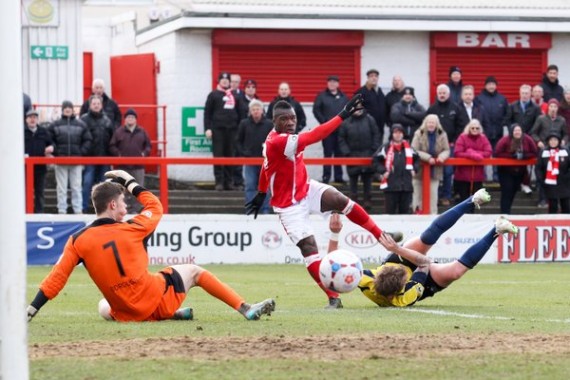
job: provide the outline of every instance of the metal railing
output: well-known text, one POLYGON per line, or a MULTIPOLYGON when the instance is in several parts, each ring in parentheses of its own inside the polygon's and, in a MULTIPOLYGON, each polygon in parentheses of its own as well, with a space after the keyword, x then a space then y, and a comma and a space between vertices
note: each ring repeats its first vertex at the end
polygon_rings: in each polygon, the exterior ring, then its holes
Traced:
MULTIPOLYGON (((230 158, 220 157, 215 158, 211 157, 25 157, 26 169, 26 213, 33 213, 34 166, 55 164, 64 165, 157 165, 159 176, 159 195, 165 214, 169 209, 168 186, 168 175, 167 170, 169 165, 227 165, 231 166, 242 165, 262 165, 263 158, 246 158, 234 157, 230 158)), ((490 158, 477 161, 461 158, 450 158, 440 165, 467 166, 482 166, 486 165, 503 166, 524 166, 536 164, 536 159, 521 160, 501 158, 490 158)), ((304 158, 306 165, 346 165, 350 166, 371 165, 371 158, 304 158)), ((423 181, 422 194, 423 204, 428 205, 430 201, 430 165, 422 161, 423 169, 423 181)), ((429 214, 429 207, 423 207, 422 214, 429 214)))

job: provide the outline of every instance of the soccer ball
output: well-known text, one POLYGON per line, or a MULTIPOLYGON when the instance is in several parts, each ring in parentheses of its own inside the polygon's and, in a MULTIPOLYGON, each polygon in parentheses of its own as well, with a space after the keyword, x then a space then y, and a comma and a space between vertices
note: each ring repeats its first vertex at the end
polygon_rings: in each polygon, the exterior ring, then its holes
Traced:
POLYGON ((341 293, 346 293, 355 289, 361 280, 363 268, 360 258, 350 251, 340 249, 327 254, 321 261, 319 271, 321 281, 324 286, 330 290, 341 293))

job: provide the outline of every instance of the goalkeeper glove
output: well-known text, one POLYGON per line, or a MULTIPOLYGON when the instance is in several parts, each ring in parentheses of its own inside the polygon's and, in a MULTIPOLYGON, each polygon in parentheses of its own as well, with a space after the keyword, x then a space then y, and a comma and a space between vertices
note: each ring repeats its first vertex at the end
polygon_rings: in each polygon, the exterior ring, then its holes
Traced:
POLYGON ((259 211, 265 200, 266 194, 267 193, 262 192, 258 192, 256 196, 250 201, 245 204, 246 211, 246 215, 250 215, 250 214, 254 213, 254 219, 256 219, 259 211))
POLYGON ((338 115, 340 117, 344 120, 348 118, 350 116, 355 112, 364 108, 363 103, 362 95, 359 93, 355 95, 354 95, 352 99, 347 103, 343 109, 338 115))
POLYGON ((114 170, 104 173, 105 177, 109 179, 113 182, 115 182, 123 186, 132 194, 133 189, 140 185, 136 181, 132 175, 123 170, 114 170))
POLYGON ((29 323, 36 314, 37 314, 38 310, 34 307, 31 305, 30 304, 27 308, 27 320, 29 323))

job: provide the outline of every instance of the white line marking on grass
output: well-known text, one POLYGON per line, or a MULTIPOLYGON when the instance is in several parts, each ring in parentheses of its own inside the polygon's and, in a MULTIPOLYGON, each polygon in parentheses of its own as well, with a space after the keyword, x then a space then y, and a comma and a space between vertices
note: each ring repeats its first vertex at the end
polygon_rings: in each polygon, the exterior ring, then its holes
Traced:
MULTIPOLYGON (((409 308, 405 308, 403 309, 389 309, 392 310, 403 310, 411 312, 430 314, 448 316, 453 316, 465 318, 476 319, 506 320, 517 320, 513 317, 494 316, 475 314, 468 314, 438 310, 417 309, 409 308)), ((561 323, 566 324, 570 324, 570 319, 532 319, 529 321, 536 322, 561 323)), ((524 320, 519 318, 518 320, 520 321, 524 320)))
POLYGON ((431 314, 447 316, 453 316, 466 318, 477 319, 482 319, 505 320, 513 320, 516 319, 511 317, 495 316, 491 316, 475 314, 466 314, 462 313, 452 312, 441 310, 433 310, 419 309, 407 308, 402 310, 413 312, 431 314))

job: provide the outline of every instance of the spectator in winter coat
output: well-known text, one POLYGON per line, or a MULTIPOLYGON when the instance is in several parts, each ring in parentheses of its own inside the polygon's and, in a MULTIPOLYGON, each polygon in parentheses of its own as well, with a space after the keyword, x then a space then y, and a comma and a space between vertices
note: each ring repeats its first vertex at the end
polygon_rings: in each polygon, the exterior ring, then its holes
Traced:
MULTIPOLYGON (((477 161, 491 157, 492 153, 492 149, 489 141, 483 133, 481 123, 476 119, 472 119, 467 125, 462 133, 456 141, 454 155, 458 158, 465 158, 477 161)), ((454 182, 455 193, 459 195, 457 202, 463 201, 483 187, 483 182, 485 179, 484 167, 479 165, 469 166, 464 166, 460 165, 455 167, 454 182)))
POLYGON ((523 84, 519 90, 520 99, 510 104, 507 109, 507 113, 502 125, 510 126, 515 123, 520 125, 525 133, 528 134, 532 128, 536 120, 541 114, 541 110, 531 99, 531 94, 532 90, 531 86, 527 84, 523 84))
POLYGON ((24 118, 26 118, 29 111, 32 110, 32 104, 31 99, 29 95, 25 93, 23 93, 23 110, 24 118))
POLYGON ((487 120, 486 114, 483 105, 474 103, 474 87, 471 85, 466 85, 462 87, 461 97, 461 101, 459 104, 460 109, 464 111, 469 121, 475 119, 479 120, 483 128, 487 120))
MULTIPOLYGON (((58 157, 87 156, 91 152, 92 137, 85 123, 74 115, 74 110, 72 102, 65 100, 62 104, 62 117, 51 124, 49 128, 50 134, 55 146, 54 155, 58 157)), ((55 165, 55 172, 57 187, 57 206, 59 214, 67 214, 67 190, 69 185, 71 192, 71 202, 74 214, 82 214, 83 207, 82 196, 82 165, 55 165)))
MULTIPOLYGON (((498 158, 512 158, 524 160, 536 157, 537 148, 532 138, 526 134, 520 125, 515 123, 509 130, 509 135, 502 137, 498 142, 495 149, 494 156, 498 158)), ((525 176, 526 166, 499 166, 498 171, 499 180, 501 191, 500 207, 501 213, 510 214, 512 205, 516 195, 525 176)))
POLYGON ((365 85, 358 89, 356 92, 362 94, 364 106, 369 114, 375 119, 378 129, 380 142, 382 143, 384 138, 384 127, 386 123, 388 110, 386 108, 386 103, 385 96, 382 90, 379 86, 379 71, 375 69, 371 69, 366 72, 367 79, 365 85))
POLYGON ((447 84, 450 90, 450 97, 452 102, 459 105, 462 101, 462 88, 463 90, 462 73, 460 67, 456 66, 451 66, 449 70, 449 81, 447 84))
POLYGON ((306 127, 306 116, 304 110, 302 106, 295 98, 291 96, 291 90, 289 85, 287 82, 283 82, 279 85, 278 92, 278 96, 274 98, 268 106, 267 115, 266 117, 270 120, 274 119, 273 118, 273 109, 276 103, 281 100, 285 101, 290 104, 293 108, 295 112, 297 118, 296 133, 299 133, 302 129, 306 127))
MULTIPOLYGON (((337 75, 332 75, 327 78, 327 89, 318 94, 314 102, 313 109, 313 113, 318 122, 322 124, 329 120, 340 112, 349 100, 345 94, 339 88, 339 79, 337 75)), ((340 157, 340 151, 338 141, 338 129, 322 140, 323 152, 323 157, 340 157)), ((334 182, 340 183, 344 183, 342 166, 337 164, 334 168, 334 182)), ((331 179, 331 166, 326 164, 323 168, 322 182, 328 184, 331 179)))
POLYGON ((391 118, 392 109, 395 104, 399 103, 402 98, 404 94, 405 84, 401 76, 399 75, 395 75, 392 80, 392 88, 385 97, 386 101, 386 123, 389 128, 391 128, 393 122, 394 122, 391 118))
POLYGON ((391 118, 392 122, 402 125, 404 129, 404 139, 410 141, 414 134, 421 124, 426 114, 425 108, 417 102, 414 96, 414 87, 404 87, 402 99, 391 107, 391 118))
POLYGON ((257 88, 257 83, 256 81, 252 79, 248 79, 245 83, 244 96, 245 99, 247 104, 245 105, 249 105, 250 102, 255 99, 259 99, 259 98, 256 92, 257 88))
MULTIPOLYGON (((353 113, 353 115, 343 121, 339 128, 339 148, 342 155, 346 157, 372 157, 373 153, 380 147, 379 133, 375 121, 365 110, 360 110, 353 113)), ((365 209, 370 210, 372 205, 371 198, 371 186, 374 173, 374 168, 370 165, 368 166, 347 166, 347 171, 349 179, 351 199, 357 201, 358 185, 359 176, 361 178, 363 186, 364 200, 363 205, 365 209)))
POLYGON ((570 161, 569 163, 570 154, 567 147, 561 147, 561 137, 557 132, 551 131, 546 138, 547 145, 539 151, 536 168, 537 181, 541 182, 545 192, 546 198, 548 201, 548 214, 555 214, 559 212, 559 204, 561 213, 566 214, 570 214, 570 161))
MULTIPOLYGON (((31 109, 26 114, 25 121, 26 125, 24 129, 25 149, 26 156, 35 157, 51 156, 54 150, 53 142, 49 133, 46 128, 38 125, 38 111, 31 109)), ((34 213, 44 213, 44 200, 45 180, 47 169, 45 165, 34 165, 34 213)))
POLYGON ((401 124, 393 123, 391 130, 391 137, 389 141, 376 152, 373 157, 373 164, 376 171, 380 174, 381 182, 380 188, 384 190, 385 196, 385 214, 410 214, 413 194, 413 189, 412 178, 419 169, 419 159, 418 155, 410 146, 409 142, 404 139, 404 128, 401 124))
MULTIPOLYGON (((95 79, 92 84, 92 95, 100 96, 103 100, 103 111, 107 116, 113 123, 115 128, 121 126, 122 120, 121 112, 116 102, 105 93, 105 85, 103 79, 95 79)), ((80 111, 80 115, 87 113, 89 109, 89 100, 86 100, 82 106, 80 111)))
MULTIPOLYGON (((454 143, 457 138, 463 131, 469 120, 465 111, 460 108, 457 104, 451 101, 449 87, 444 84, 440 84, 437 88, 437 101, 428 108, 427 114, 433 114, 437 115, 440 124, 446 133, 450 148, 450 156, 453 156, 454 143)), ((448 206, 451 204, 452 192, 452 186, 453 166, 445 166, 443 169, 443 182, 439 196, 440 202, 443 206, 448 206)))
MULTIPOLYGON (((519 89, 520 99, 510 104, 507 110, 507 114, 503 123, 505 125, 510 126, 514 124, 520 125, 524 133, 528 134, 539 116, 541 116, 542 112, 539 106, 534 103, 531 98, 532 94, 532 87, 524 83, 519 89)), ((521 185, 521 190, 526 194, 532 193, 532 190, 530 186, 530 175, 527 169, 521 185)))
MULTIPOLYGON (((238 127, 237 142, 238 153, 243 157, 263 157, 263 145, 267 136, 273 127, 273 123, 268 119, 264 115, 263 103, 255 98, 249 104, 249 116, 241 121, 238 127)), ((244 165, 245 189, 245 197, 246 203, 252 200, 257 195, 257 189, 261 167, 260 165, 244 165)), ((269 202, 270 196, 267 196, 259 212, 267 215, 270 211, 269 202)))
MULTIPOLYGON (((151 152, 151 144, 150 139, 146 131, 142 127, 137 124, 137 114, 135 110, 131 108, 125 112, 125 125, 115 130, 109 145, 109 150, 112 156, 127 157, 148 157, 151 152)), ((144 187, 145 170, 144 165, 120 165, 116 168, 126 171, 135 178, 136 182, 144 187)), ((129 213, 139 213, 140 204, 134 196, 127 194, 125 198, 127 205, 127 209, 129 213)))
MULTIPOLYGON (((443 178, 443 166, 437 165, 442 163, 450 157, 450 147, 446 132, 441 125, 437 116, 428 114, 420 127, 414 135, 411 146, 418 154, 421 161, 429 163, 430 167, 430 198, 429 213, 433 214, 437 214, 438 191, 439 183, 443 178)), ((423 167, 421 166, 413 180, 413 197, 412 206, 414 211, 428 208, 428 205, 423 203, 422 196, 422 190, 423 186, 422 175, 423 167)))
POLYGON ((559 83, 558 76, 558 66, 553 64, 547 67, 547 72, 543 76, 542 82, 540 84, 544 91, 544 101, 547 102, 551 99, 555 99, 560 102, 562 100, 564 91, 562 87, 559 83))
POLYGON ((555 98, 548 101, 548 114, 538 117, 533 127, 529 133, 536 143, 539 149, 544 149, 546 145, 547 139, 551 132, 556 132, 562 139, 561 145, 565 145, 568 140, 568 134, 566 124, 566 120, 562 117, 558 115, 559 103, 555 98))
MULTIPOLYGON (((88 156, 100 157, 103 156, 110 156, 109 145, 115 129, 112 121, 103 112, 102 98, 96 95, 92 95, 89 99, 89 109, 87 113, 81 116, 81 120, 86 124, 92 137, 91 149, 88 156)), ((83 172, 82 196, 83 200, 83 213, 87 213, 91 203, 91 192, 93 185, 105 181, 104 173, 111 169, 109 165, 85 165, 83 172)))
POLYGON ((548 111, 548 106, 547 102, 544 101, 544 90, 542 86, 540 85, 535 85, 532 89, 532 99, 531 97, 532 102, 540 108, 542 115, 545 115, 548 111))
MULTIPOLYGON (((238 96, 236 92, 232 91, 230 87, 230 73, 224 72, 219 75, 217 87, 208 95, 205 106, 204 115, 205 137, 212 140, 213 157, 234 157, 236 148, 236 137, 238 124, 245 116, 243 113, 242 98, 238 96)), ((215 189, 218 191, 236 189, 240 184, 233 183, 235 170, 232 166, 226 165, 214 165, 215 189)))
POLYGON ((487 123, 484 127, 484 132, 493 147, 494 148, 499 139, 503 136, 503 123, 507 113, 508 103, 506 98, 496 90, 498 82, 494 76, 488 76, 485 81, 485 87, 477 97, 475 102, 482 105, 484 107, 487 117, 487 123))
POLYGON ((566 122, 566 129, 567 133, 570 133, 570 88, 565 88, 564 93, 562 101, 560 102, 560 106, 558 110, 558 114, 564 118, 566 122))

